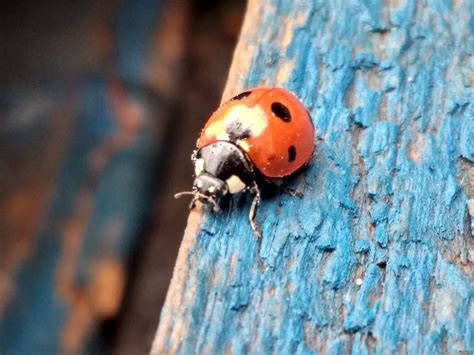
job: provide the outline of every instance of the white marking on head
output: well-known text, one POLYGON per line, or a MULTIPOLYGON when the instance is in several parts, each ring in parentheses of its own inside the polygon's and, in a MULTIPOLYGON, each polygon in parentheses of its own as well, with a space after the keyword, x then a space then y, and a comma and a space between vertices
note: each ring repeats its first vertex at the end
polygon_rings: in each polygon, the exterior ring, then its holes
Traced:
POLYGON ((212 193, 214 192, 216 188, 214 187, 216 186, 210 186, 208 189, 209 192, 212 193))
POLYGON ((195 171, 196 177, 204 171, 204 159, 200 158, 201 159, 196 159, 194 164, 195 166, 195 171))
POLYGON ((233 175, 227 179, 226 182, 228 189, 231 194, 235 194, 245 189, 246 187, 245 183, 237 176, 235 175, 233 175))
POLYGON ((197 182, 197 186, 198 188, 202 188, 203 186, 203 184, 201 180, 198 180, 197 182))

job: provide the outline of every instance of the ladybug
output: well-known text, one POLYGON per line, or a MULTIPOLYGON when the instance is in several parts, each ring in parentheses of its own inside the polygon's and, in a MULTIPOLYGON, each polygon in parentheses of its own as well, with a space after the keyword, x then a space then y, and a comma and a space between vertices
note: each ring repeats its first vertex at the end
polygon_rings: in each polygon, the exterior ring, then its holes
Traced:
MULTIPOLYGON (((314 128, 310 117, 304 105, 291 93, 283 89, 274 87, 259 87, 242 92, 223 104, 214 112, 205 125, 197 142, 197 147, 192 157, 195 169, 195 178, 192 191, 179 193, 174 196, 178 198, 183 195, 194 195, 189 208, 194 208, 196 200, 211 205, 217 213, 221 211, 216 199, 227 194, 235 194, 249 190, 254 196, 249 215, 250 224, 258 238, 262 235, 254 220, 260 200, 260 190, 256 180, 260 176, 265 181, 278 184, 279 180, 292 174, 310 162, 314 149, 314 128)), ((288 193, 297 194, 293 190, 285 189, 288 193)))

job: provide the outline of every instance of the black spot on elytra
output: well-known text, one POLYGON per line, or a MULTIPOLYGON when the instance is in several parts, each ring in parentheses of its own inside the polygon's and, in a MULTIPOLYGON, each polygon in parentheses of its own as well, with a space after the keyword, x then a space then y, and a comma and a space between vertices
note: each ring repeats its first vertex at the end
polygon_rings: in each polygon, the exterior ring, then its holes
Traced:
POLYGON ((242 122, 241 122, 237 120, 232 122, 226 126, 226 132, 231 142, 235 142, 239 140, 245 139, 250 137, 251 133, 250 129, 247 127, 243 127, 242 122))
POLYGON ((242 100, 244 98, 249 96, 250 94, 251 96, 251 91, 245 91, 237 95, 230 99, 232 101, 238 100, 242 100))
POLYGON ((291 145, 288 150, 288 157, 289 155, 288 161, 291 162, 295 160, 296 158, 296 149, 294 145, 291 145))
POLYGON ((286 122, 290 122, 291 120, 291 115, 289 110, 286 106, 279 102, 273 102, 271 105, 271 109, 274 114, 281 119, 286 122))

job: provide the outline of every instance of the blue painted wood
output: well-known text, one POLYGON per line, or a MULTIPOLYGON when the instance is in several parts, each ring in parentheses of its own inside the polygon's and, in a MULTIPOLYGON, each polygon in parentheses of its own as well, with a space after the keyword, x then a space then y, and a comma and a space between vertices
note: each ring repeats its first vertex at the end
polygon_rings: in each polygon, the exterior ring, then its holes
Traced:
POLYGON ((302 199, 281 195, 263 201, 257 217, 263 228, 260 252, 247 220, 250 196, 236 196, 221 216, 210 213, 205 208, 191 213, 153 348, 151 353, 251 353, 256 354, 367 353, 469 353, 474 351, 474 238, 473 232, 474 210, 474 4, 471 0, 313 1, 268 0, 250 2, 224 98, 243 89, 259 85, 280 85, 296 93, 309 109, 315 126, 316 154, 310 168, 296 177, 293 186, 305 192, 302 199))

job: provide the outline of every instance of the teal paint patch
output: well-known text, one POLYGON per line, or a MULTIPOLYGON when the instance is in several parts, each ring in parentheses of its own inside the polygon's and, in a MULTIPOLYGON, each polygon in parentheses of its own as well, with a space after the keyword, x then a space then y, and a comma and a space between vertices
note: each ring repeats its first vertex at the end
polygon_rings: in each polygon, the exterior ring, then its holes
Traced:
POLYGON ((184 310, 166 304, 163 313, 172 315, 167 336, 176 337, 173 329, 186 329, 182 338, 176 339, 179 354, 190 351, 219 353, 227 350, 260 353, 339 353, 376 354, 402 352, 412 353, 446 351, 453 354, 474 350, 472 331, 474 322, 472 299, 474 290, 468 264, 472 262, 470 227, 467 206, 468 196, 460 181, 459 158, 472 168, 472 113, 474 98, 471 84, 455 75, 465 68, 464 58, 473 56, 474 29, 468 15, 473 9, 472 2, 436 0, 424 5, 413 0, 389 2, 352 0, 343 2, 322 1, 300 2, 292 8, 287 1, 266 1, 255 25, 259 29, 248 44, 255 47, 249 70, 243 80, 244 86, 281 85, 295 92, 308 107, 315 126, 316 154, 309 168, 294 178, 293 186, 304 191, 302 199, 281 195, 263 201, 256 217, 264 230, 260 248, 247 223, 250 196, 236 196, 222 215, 202 214, 205 220, 190 249, 184 292, 194 294, 186 302, 184 310), (278 72, 289 60, 293 65, 286 82, 275 82, 278 72), (291 26, 292 37, 287 47, 281 45, 287 26, 291 26))

